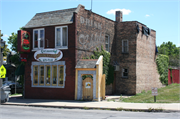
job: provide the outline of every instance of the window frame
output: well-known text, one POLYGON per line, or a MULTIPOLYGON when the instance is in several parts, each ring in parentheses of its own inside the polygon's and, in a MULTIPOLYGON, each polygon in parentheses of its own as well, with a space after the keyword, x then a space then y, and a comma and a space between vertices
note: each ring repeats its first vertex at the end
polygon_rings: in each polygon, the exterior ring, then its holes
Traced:
POLYGON ((45 47, 45 29, 43 28, 39 28, 37 29, 33 29, 33 47, 32 51, 41 50, 39 49, 44 49, 45 47), (43 30, 44 32, 44 38, 43 43, 43 47, 40 47, 40 39, 39 41, 40 35, 40 31, 43 30), (38 31, 38 47, 36 49, 34 44, 35 42, 35 35, 34 31, 38 31))
POLYGON ((122 40, 122 53, 129 53, 129 45, 128 40, 122 40), (124 41, 127 41, 127 52, 124 51, 124 46, 125 48, 124 44, 124 41))
POLYGON ((128 68, 122 68, 122 78, 128 78, 129 72, 128 68), (127 73, 127 76, 124 76, 124 72, 127 73), (127 72, 125 72, 125 69, 127 69, 127 72))
POLYGON ((31 69, 31 83, 32 81, 31 85, 32 83, 31 87, 38 87, 53 88, 64 88, 65 86, 66 74, 65 70, 66 72, 66 68, 65 61, 59 61, 57 62, 50 63, 38 62, 32 62, 31 69), (53 71, 52 70, 53 66, 56 66, 57 70, 57 77, 59 77, 58 70, 59 72, 59 67, 62 66, 63 66, 63 84, 59 85, 58 84, 59 79, 57 79, 56 84, 53 85, 53 73, 52 75, 53 71), (34 67, 38 67, 38 81, 37 85, 34 85, 34 67), (40 84, 40 67, 41 67, 44 66, 44 83, 42 84, 40 84), (46 70, 47 66, 50 66, 50 84, 46 84, 47 71, 46 70))
POLYGON ((59 26, 55 27, 55 48, 60 49, 68 49, 68 26, 67 25, 65 26, 59 26), (67 46, 56 46, 57 40, 56 36, 57 34, 57 29, 60 28, 61 30, 61 41, 60 41, 62 45, 63 42, 62 37, 63 39, 63 34, 62 36, 63 32, 62 29, 65 28, 67 28, 67 46))
POLYGON ((107 34, 105 34, 105 48, 107 52, 106 46, 107 42, 106 44, 106 36, 108 36, 108 53, 109 51, 110 47, 109 49, 110 43, 110 36, 107 34))

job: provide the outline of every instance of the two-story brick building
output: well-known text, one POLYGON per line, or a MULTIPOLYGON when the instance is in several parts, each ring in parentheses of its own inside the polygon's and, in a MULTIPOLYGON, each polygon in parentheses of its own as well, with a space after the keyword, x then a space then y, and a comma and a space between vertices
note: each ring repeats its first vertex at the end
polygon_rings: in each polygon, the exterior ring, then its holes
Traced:
POLYGON ((116 21, 111 20, 88 10, 83 6, 79 4, 77 8, 68 9, 41 13, 37 13, 23 28, 30 33, 30 52, 28 53, 27 61, 25 65, 25 98, 34 98, 57 99, 75 99, 75 68, 77 64, 83 57, 90 56, 98 46, 99 50, 102 44, 106 50, 111 53, 111 64, 115 66, 114 61, 120 70, 115 71, 115 77, 114 84, 107 87, 107 93, 112 93, 112 87, 117 94, 135 94, 140 92, 143 90, 148 90, 152 87, 160 87, 161 85, 156 68, 155 58, 156 58, 155 52, 156 40, 156 31, 148 29, 145 25, 136 21, 123 22, 122 16, 123 18, 122 12, 118 11, 116 13, 116 21), (60 59, 54 62, 44 62, 35 60, 40 56, 34 54, 39 50, 45 50, 48 49, 57 49, 61 55, 60 59))

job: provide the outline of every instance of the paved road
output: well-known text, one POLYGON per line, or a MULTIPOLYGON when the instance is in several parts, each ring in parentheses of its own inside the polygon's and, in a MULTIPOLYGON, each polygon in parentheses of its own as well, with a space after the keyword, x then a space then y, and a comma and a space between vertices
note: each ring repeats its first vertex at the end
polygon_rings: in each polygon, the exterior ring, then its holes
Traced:
POLYGON ((177 111, 177 113, 163 113, 155 112, 157 113, 147 112, 132 112, 118 111, 100 110, 90 110, 72 109, 68 109, 50 108, 32 107, 17 106, 1 105, 0 106, 0 119, 180 119, 180 115, 177 111))

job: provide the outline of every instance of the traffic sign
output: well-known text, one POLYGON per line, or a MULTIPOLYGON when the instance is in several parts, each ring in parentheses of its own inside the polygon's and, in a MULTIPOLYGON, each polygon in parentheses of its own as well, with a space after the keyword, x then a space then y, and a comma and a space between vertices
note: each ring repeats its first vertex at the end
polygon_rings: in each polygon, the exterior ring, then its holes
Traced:
POLYGON ((5 78, 6 74, 6 68, 2 65, 0 68, 0 78, 5 78))
POLYGON ((153 87, 152 90, 152 94, 153 96, 157 96, 158 95, 157 88, 158 87, 153 87))

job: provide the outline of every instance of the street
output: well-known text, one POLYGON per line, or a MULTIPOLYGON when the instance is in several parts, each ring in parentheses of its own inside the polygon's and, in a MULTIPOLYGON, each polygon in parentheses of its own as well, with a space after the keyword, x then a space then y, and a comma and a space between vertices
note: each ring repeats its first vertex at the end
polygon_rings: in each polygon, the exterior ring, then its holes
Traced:
POLYGON ((178 112, 165 113, 161 112, 137 112, 119 111, 101 110, 91 110, 73 109, 47 108, 38 107, 16 106, 4 105, 0 105, 0 119, 179 119, 180 115, 178 112))

